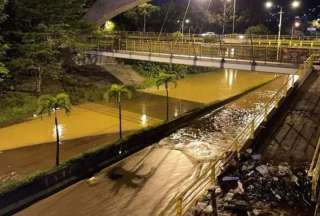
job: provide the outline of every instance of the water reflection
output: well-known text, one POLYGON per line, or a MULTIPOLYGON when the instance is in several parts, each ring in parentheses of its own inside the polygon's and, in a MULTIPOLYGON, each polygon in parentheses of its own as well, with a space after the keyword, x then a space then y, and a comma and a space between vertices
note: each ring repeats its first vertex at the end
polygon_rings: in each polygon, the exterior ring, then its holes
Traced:
POLYGON ((225 69, 225 77, 226 83, 227 83, 229 87, 234 87, 232 86, 236 83, 237 79, 237 75, 238 71, 233 69, 225 69))
POLYGON ((146 114, 142 114, 141 117, 141 122, 142 126, 146 126, 148 121, 148 118, 146 114))
MULTIPOLYGON (((64 137, 65 127, 63 124, 58 124, 58 131, 60 138, 63 138, 64 137)), ((52 136, 55 140, 56 138, 56 127, 55 125, 52 129, 52 136)), ((60 143, 61 145, 61 142, 60 143)))

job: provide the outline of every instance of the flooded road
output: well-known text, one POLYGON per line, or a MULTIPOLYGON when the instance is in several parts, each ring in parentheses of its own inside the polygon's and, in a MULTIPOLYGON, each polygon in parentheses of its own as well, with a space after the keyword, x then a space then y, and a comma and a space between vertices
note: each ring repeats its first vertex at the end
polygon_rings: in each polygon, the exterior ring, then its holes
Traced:
MULTIPOLYGON (((0 182, 4 183, 13 180, 18 179, 35 171, 47 169, 53 166, 55 157, 54 153, 55 149, 54 119, 44 115, 42 118, 38 117, 32 120, 24 122, 0 129, 0 161, 3 165, 0 168, 0 182)), ((113 103, 108 103, 103 102, 89 103, 73 107, 71 114, 67 116, 63 113, 59 113, 59 130, 62 135, 61 148, 61 160, 65 161, 88 150, 112 143, 118 139, 118 113, 117 106, 113 103)), ((274 79, 276 75, 268 73, 258 73, 245 71, 223 70, 219 70, 209 73, 197 74, 189 76, 185 79, 178 81, 177 88, 170 87, 170 118, 176 117, 183 113, 213 101, 225 99, 242 92, 257 85, 274 79)), ((141 128, 157 124, 163 121, 166 115, 165 111, 166 99, 163 95, 164 93, 163 89, 151 88, 139 92, 130 100, 124 100, 123 105, 123 127, 125 136, 141 128)), ((252 100, 261 100, 257 95, 248 100, 248 104, 253 103, 252 100)), ((277 89, 277 84, 270 90, 277 89)))
POLYGON ((43 215, 54 216, 63 214, 78 215, 88 215, 103 216, 107 213, 111 216, 123 216, 174 215, 171 211, 175 209, 175 203, 171 205, 177 192, 181 191, 199 177, 202 170, 207 167, 207 162, 201 162, 201 157, 214 156, 228 151, 233 139, 241 130, 251 118, 253 114, 277 92, 280 87, 287 81, 286 77, 281 77, 273 82, 231 103, 218 113, 213 112, 192 122, 186 127, 159 142, 159 144, 149 147, 102 171, 89 180, 84 180, 39 202, 20 212, 16 215, 21 216, 43 215), (122 174, 117 178, 111 178, 115 172, 122 174), (169 205, 169 212, 165 211, 169 205))
MULTIPOLYGON (((230 70, 193 75, 179 81, 176 88, 170 87, 170 117, 176 117, 182 113, 213 101, 225 99, 234 95, 238 94, 247 89, 275 78, 273 74, 230 70)), ((74 107, 70 115, 66 116, 63 112, 59 113, 59 130, 63 140, 70 140, 85 137, 101 135, 106 133, 115 134, 118 130, 118 111, 116 106, 111 103, 102 102, 100 103, 89 103, 80 105, 74 107)), ((165 118, 165 101, 163 88, 150 88, 136 94, 132 100, 124 100, 123 109, 123 121, 124 131, 132 131, 136 130, 159 123, 165 118)), ((0 151, 12 149, 39 144, 49 143, 55 141, 55 130, 53 122, 53 117, 43 116, 42 118, 38 117, 33 120, 14 125, 0 129, 0 151)))

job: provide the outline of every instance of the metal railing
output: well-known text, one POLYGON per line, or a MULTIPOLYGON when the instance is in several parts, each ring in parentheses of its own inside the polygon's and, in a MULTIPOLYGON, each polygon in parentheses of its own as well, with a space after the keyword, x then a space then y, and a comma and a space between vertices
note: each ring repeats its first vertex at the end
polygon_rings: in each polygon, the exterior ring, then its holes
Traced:
POLYGON ((142 40, 123 39, 119 38, 117 39, 99 40, 91 43, 97 44, 96 50, 101 51, 122 52, 126 52, 131 54, 138 53, 141 55, 150 55, 155 56, 164 54, 172 56, 179 55, 188 58, 199 58, 204 57, 225 59, 242 60, 248 60, 253 62, 257 61, 266 62, 274 62, 296 64, 302 64, 308 57, 314 53, 319 52, 320 48, 318 49, 305 48, 305 49, 293 47, 280 47, 279 52, 277 46, 267 46, 252 44, 219 44, 205 43, 183 42, 148 40, 142 40))
MULTIPOLYGON (((164 32, 160 34, 159 32, 148 32, 126 31, 117 31, 119 32, 115 32, 111 33, 105 35, 110 36, 117 36, 128 37, 143 38, 156 39, 154 38, 163 39, 171 39, 175 38, 179 34, 175 33, 170 33, 164 32)), ((309 41, 313 41, 320 40, 320 36, 311 36, 281 35, 280 39, 283 40, 290 40, 305 41, 305 40, 309 41)), ((249 35, 243 34, 227 34, 221 35, 217 34, 215 35, 211 35, 206 38, 210 37, 214 37, 224 39, 240 39, 244 37, 242 36, 249 37, 249 35)), ((252 38, 256 40, 278 40, 278 35, 258 35, 252 34, 252 38)), ((185 38, 200 38, 204 39, 206 36, 202 34, 189 33, 186 33, 182 36, 185 38)))
MULTIPOLYGON (((184 215, 198 200, 208 188, 213 186, 216 180, 216 176, 221 172, 219 168, 223 162, 225 158, 222 154, 221 156, 211 160, 200 176, 195 179, 191 183, 175 196, 173 201, 170 201, 168 205, 165 210, 168 211, 172 211, 172 208, 175 208, 175 215, 180 216, 184 215)), ((274 95, 253 118, 246 126, 236 137, 233 141, 231 147, 225 152, 236 152, 238 157, 244 145, 249 139, 253 139, 255 135, 256 129, 260 126, 262 122, 267 120, 269 114, 273 109, 278 107, 280 101, 286 96, 288 91, 294 86, 295 82, 294 76, 290 76, 287 80, 281 87, 274 95)), ((304 77, 310 71, 312 67, 313 57, 310 57, 301 68, 299 73, 301 80, 300 78, 300 82, 304 77)), ((318 159, 315 173, 317 177, 315 181, 319 179, 320 169, 320 159, 318 159)), ((320 147, 318 147, 318 148, 320 152, 320 147)))

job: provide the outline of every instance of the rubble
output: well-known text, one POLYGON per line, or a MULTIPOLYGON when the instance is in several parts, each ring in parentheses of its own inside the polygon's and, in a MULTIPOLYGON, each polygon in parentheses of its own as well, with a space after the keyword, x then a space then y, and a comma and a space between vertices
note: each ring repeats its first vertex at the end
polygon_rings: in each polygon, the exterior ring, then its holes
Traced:
MULTIPOLYGON (((310 216, 312 211, 312 203, 310 199, 311 189, 311 180, 308 176, 306 167, 292 168, 288 163, 283 163, 275 165, 264 163, 261 159, 261 155, 252 153, 254 152, 250 150, 245 152, 240 161, 236 164, 233 163, 231 169, 226 168, 224 172, 218 178, 218 182, 215 188, 215 194, 217 205, 219 215, 240 215, 253 216, 272 215, 277 216, 281 215, 286 216, 310 216)), ((212 215, 212 208, 208 207, 212 201, 206 201, 207 205, 198 210, 199 215, 203 216, 212 215), (204 211, 206 209, 211 211, 204 211)))

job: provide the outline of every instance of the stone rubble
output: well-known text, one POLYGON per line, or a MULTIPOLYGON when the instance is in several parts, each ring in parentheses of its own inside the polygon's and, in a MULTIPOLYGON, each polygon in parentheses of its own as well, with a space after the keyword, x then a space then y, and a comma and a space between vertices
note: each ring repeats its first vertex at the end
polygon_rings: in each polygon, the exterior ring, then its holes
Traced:
MULTIPOLYGON (((218 178, 215 195, 216 199, 218 215, 227 215, 262 216, 266 215, 275 216, 308 216, 312 215, 313 209, 313 204, 310 199, 311 195, 311 180, 307 175, 306 167, 292 168, 287 163, 283 163, 276 165, 272 165, 261 161, 261 155, 253 154, 252 150, 250 149, 241 156, 240 162, 236 163, 231 163, 218 178)), ((206 216, 213 215, 214 210, 209 208, 212 202, 210 192, 204 196, 198 202, 196 206, 189 211, 188 215, 199 216, 206 216), (212 210, 208 214, 205 209, 212 210)))

